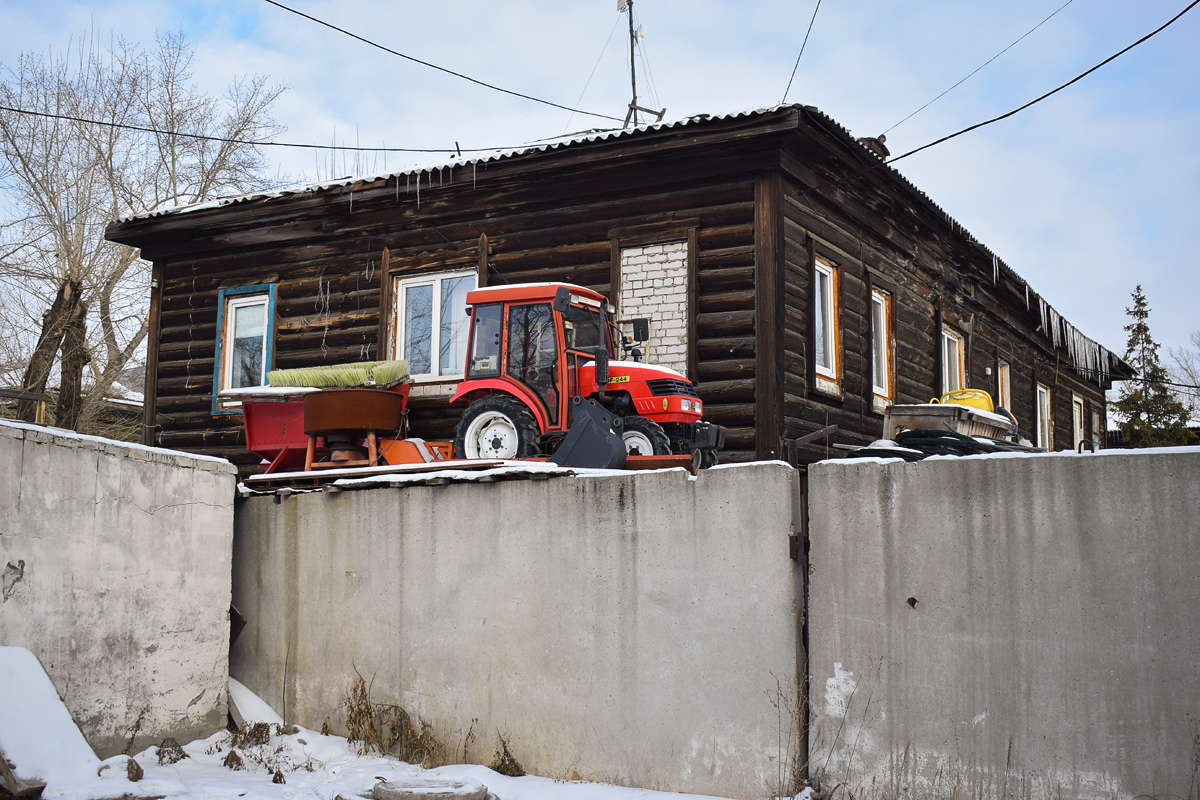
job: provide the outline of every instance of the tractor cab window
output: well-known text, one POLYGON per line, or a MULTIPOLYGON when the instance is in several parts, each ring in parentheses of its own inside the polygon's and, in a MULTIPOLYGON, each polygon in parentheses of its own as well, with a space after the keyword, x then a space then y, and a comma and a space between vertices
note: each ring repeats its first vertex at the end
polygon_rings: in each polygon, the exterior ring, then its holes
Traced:
POLYGON ((568 349, 582 351, 594 356, 596 351, 607 344, 603 317, 598 309, 571 305, 562 313, 565 347, 568 349))
POLYGON ((468 378, 496 377, 500 375, 500 345, 503 305, 499 304, 475 306, 474 312, 471 345, 471 353, 467 373, 468 378))
POLYGON ((546 303, 511 306, 508 313, 508 337, 507 374, 527 385, 545 403, 550 421, 557 422, 558 393, 555 387, 557 353, 552 306, 546 303))

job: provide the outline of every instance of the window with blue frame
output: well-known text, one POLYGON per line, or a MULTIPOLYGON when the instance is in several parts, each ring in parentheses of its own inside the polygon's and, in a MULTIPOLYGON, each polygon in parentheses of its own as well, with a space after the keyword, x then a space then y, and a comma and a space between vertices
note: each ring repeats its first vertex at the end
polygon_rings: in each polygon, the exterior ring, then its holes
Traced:
POLYGON ((274 328, 275 284, 258 284, 247 286, 220 289, 218 295, 217 339, 214 372, 212 410, 214 414, 238 413, 242 404, 238 401, 219 396, 225 390, 265 385, 267 372, 271 366, 274 328))

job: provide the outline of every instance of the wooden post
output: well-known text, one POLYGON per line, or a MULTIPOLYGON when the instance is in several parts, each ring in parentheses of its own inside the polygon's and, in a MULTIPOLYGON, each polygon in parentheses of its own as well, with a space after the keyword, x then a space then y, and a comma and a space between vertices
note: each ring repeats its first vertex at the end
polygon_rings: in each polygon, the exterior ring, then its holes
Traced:
POLYGON ((148 320, 146 364, 143 393, 143 418, 142 443, 149 446, 156 446, 158 428, 156 411, 158 384, 159 350, 161 335, 161 315, 165 264, 163 260, 157 259, 152 262, 151 283, 151 299, 148 320))
POLYGON ((486 233, 481 233, 478 245, 477 284, 478 289, 488 286, 488 239, 486 233))
POLYGON ((698 251, 699 247, 698 228, 690 227, 687 233, 687 297, 686 346, 687 377, 695 382, 698 378, 698 356, 697 343, 698 337, 697 318, 699 311, 698 268, 698 251))
POLYGON ((755 185, 755 342, 756 346, 755 377, 755 398, 756 458, 763 460, 780 458, 782 454, 783 392, 783 350, 782 346, 784 289, 783 250, 783 189, 779 173, 770 173, 757 178, 755 185))
POLYGON ((380 360, 389 360, 392 356, 388 347, 388 343, 392 297, 392 281, 390 273, 390 256, 389 249, 385 247, 382 253, 380 271, 380 297, 378 335, 378 356, 380 360))

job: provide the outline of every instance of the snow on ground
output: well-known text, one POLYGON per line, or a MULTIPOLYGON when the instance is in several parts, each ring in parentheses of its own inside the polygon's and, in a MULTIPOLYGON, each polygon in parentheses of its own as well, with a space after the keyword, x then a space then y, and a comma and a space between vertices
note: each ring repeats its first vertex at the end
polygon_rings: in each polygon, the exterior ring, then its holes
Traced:
POLYGON ((145 773, 142 780, 133 784, 126 779, 126 756, 116 756, 102 763, 101 776, 85 784, 77 783, 65 788, 50 784, 42 796, 48 800, 99 800, 123 796, 164 797, 170 800, 290 800, 294 798, 334 799, 339 793, 348 800, 358 796, 371 797, 372 787, 380 780, 422 776, 459 779, 483 783, 501 800, 698 800, 704 796, 645 790, 581 781, 561 781, 531 776, 512 779, 479 765, 451 765, 427 771, 392 758, 358 754, 346 739, 301 728, 288 728, 297 732, 286 735, 277 732, 264 744, 237 748, 245 768, 235 770, 223 765, 229 756, 231 734, 224 732, 181 746, 188 757, 173 763, 159 764, 158 747, 151 747, 134 757, 145 773), (273 783, 274 769, 282 771, 286 783, 273 783))
POLYGON ((132 757, 143 773, 141 780, 129 781, 131 756, 119 755, 100 762, 78 730, 36 657, 25 648, 0 646, 0 747, 22 776, 45 782, 45 800, 101 800, 144 797, 171 800, 276 800, 372 797, 374 784, 387 780, 453 779, 486 785, 500 800, 699 800, 704 796, 644 790, 582 781, 562 781, 532 776, 510 778, 479 765, 453 765, 427 770, 382 755, 366 755, 345 739, 294 726, 282 727, 280 717, 247 687, 230 678, 230 695, 246 720, 269 720, 240 735, 225 731, 179 746, 152 746, 132 757))
POLYGON ((239 714, 246 723, 263 722, 284 726, 284 720, 264 701, 238 680, 228 677, 228 685, 230 710, 236 721, 239 714), (237 714, 232 713, 236 706, 237 714))
POLYGON ((26 648, 0 646, 0 751, 16 769, 17 775, 25 780, 43 783, 74 784, 88 781, 100 764, 59 698, 53 685, 37 658, 26 648))

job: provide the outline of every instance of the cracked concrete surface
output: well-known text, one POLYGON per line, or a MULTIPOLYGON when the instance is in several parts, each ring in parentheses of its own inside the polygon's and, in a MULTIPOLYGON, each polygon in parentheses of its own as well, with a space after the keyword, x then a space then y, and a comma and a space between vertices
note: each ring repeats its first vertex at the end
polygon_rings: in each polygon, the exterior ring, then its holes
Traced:
POLYGON ((182 741, 215 731, 225 721, 233 512, 236 470, 229 462, 77 435, 70 432, 0 421, 0 473, 12 477, 0 484, 0 642, 26 647, 36 654, 93 748, 102 758, 122 751, 142 707, 149 706, 135 745, 138 749, 169 735, 182 741))

